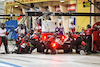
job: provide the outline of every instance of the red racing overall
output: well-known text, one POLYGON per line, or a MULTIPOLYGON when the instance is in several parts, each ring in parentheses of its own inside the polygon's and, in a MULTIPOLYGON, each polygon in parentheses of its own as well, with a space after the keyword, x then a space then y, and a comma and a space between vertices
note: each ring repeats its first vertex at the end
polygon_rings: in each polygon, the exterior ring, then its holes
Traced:
POLYGON ((31 40, 31 44, 34 46, 30 51, 31 52, 36 48, 37 48, 37 52, 43 52, 43 49, 41 44, 40 43, 40 36, 38 35, 34 35, 31 40))
POLYGON ((72 35, 73 41, 71 44, 72 48, 73 47, 75 46, 76 48, 76 52, 79 53, 78 51, 79 45, 85 46, 86 43, 85 43, 79 35, 75 34, 72 35))
POLYGON ((23 38, 20 40, 18 41, 21 41, 20 46, 18 48, 18 53, 22 53, 24 48, 25 51, 23 51, 28 53, 28 47, 26 46, 29 46, 29 42, 27 41, 23 38))
POLYGON ((48 49, 52 50, 51 51, 51 54, 55 54, 56 53, 55 48, 52 47, 51 43, 55 42, 55 37, 53 36, 51 37, 50 37, 45 45, 47 50, 46 49, 46 53, 48 53, 48 49))
POLYGON ((89 28, 90 29, 85 30, 86 39, 87 45, 88 43, 87 47, 87 51, 90 52, 91 52, 92 46, 92 37, 93 29, 89 28))

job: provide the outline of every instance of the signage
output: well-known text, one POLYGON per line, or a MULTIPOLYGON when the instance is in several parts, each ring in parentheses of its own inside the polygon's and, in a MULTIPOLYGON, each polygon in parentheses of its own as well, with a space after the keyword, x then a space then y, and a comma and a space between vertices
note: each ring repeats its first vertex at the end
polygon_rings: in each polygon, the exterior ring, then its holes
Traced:
POLYGON ((83 7, 90 7, 91 3, 89 2, 83 2, 83 7))
POLYGON ((76 4, 70 4, 69 6, 68 4, 67 11, 75 11, 76 7, 76 4))
POLYGON ((77 0, 78 5, 79 4, 83 4, 82 3, 89 0, 77 0))
MULTIPOLYGON (((68 6, 67 4, 66 11, 75 11, 76 7, 76 4, 69 4, 68 6)), ((56 11, 61 11, 60 7, 58 6, 56 6, 56 11)))
MULTIPOLYGON (((50 1, 52 0, 15 0, 23 4, 32 3, 41 2, 50 1)), ((5 6, 18 5, 20 3, 18 3, 13 0, 6 0, 5 5, 5 6)))
POLYGON ((57 12, 61 11, 59 6, 56 6, 56 11, 59 11, 57 12))

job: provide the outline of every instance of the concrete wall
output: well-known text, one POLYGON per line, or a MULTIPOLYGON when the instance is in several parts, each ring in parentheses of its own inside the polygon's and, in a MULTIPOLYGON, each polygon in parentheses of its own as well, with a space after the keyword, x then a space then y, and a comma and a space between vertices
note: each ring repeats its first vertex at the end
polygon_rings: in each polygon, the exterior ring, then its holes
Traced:
MULTIPOLYGON (((5 2, 0 2, 0 15, 3 14, 4 14, 4 8, 5 10, 4 3, 5 2)), ((3 19, 0 19, 0 22, 3 22, 3 19)), ((2 17, 0 16, 0 18, 4 18, 2 17)))
MULTIPOLYGON (((86 29, 86 27, 89 23, 90 25, 90 17, 88 16, 77 16, 76 22, 77 20, 76 27, 78 32, 82 31, 82 29, 86 29)), ((83 3, 84 1, 88 2, 88 0, 77 0, 77 12, 84 13, 90 13, 90 7, 83 7, 83 3)))

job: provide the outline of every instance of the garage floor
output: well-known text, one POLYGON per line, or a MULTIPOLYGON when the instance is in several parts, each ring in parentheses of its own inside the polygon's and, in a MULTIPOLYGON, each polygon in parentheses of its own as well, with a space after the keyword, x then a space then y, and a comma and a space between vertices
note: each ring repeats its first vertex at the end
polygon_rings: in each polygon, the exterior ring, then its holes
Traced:
MULTIPOLYGON (((99 52, 98 54, 86 55, 72 54, 55 54, 57 55, 43 54, 37 53, 35 49, 32 54, 0 54, 0 67, 100 67, 100 56, 99 52)), ((0 53, 3 52, 4 52, 4 46, 2 45, 0 49, 0 53)), ((10 51, 12 50, 14 46, 13 45, 9 45, 9 49, 10 51)))

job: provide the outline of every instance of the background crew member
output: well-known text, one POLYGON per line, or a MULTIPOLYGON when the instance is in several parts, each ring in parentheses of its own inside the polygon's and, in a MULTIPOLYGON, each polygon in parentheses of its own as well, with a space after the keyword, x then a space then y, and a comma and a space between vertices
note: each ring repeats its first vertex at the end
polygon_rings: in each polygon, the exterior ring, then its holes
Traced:
POLYGON ((92 29, 90 25, 87 25, 87 29, 85 30, 86 42, 88 44, 87 49, 87 54, 90 54, 92 47, 92 35, 93 31, 97 30, 96 26, 97 28, 96 24, 94 29, 92 29))
POLYGON ((5 26, 7 25, 4 23, 1 24, 0 33, 0 47, 3 41, 5 47, 5 51, 8 55, 9 52, 8 51, 8 45, 6 37, 7 34, 5 26))
POLYGON ((39 23, 36 27, 36 34, 37 32, 41 33, 41 30, 42 28, 40 24, 39 23))
POLYGON ((61 23, 59 23, 59 27, 60 26, 58 30, 58 35, 63 35, 64 28, 63 28, 61 23))
POLYGON ((55 24, 55 32, 58 32, 58 27, 56 21, 55 24))
POLYGON ((74 24, 74 22, 71 22, 71 24, 69 28, 72 32, 74 32, 76 27, 74 24))

